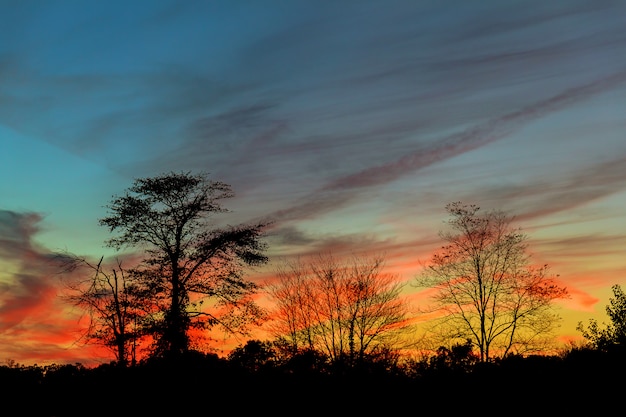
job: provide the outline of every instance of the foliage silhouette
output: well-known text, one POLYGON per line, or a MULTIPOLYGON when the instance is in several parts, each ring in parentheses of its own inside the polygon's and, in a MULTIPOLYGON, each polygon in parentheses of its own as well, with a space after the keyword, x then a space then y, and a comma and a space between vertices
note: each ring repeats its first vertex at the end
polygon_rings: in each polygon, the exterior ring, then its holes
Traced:
POLYGON ((466 372, 472 368, 480 359, 473 351, 473 343, 468 339, 464 344, 458 343, 449 348, 442 346, 437 349, 436 354, 429 359, 429 365, 432 369, 442 371, 451 371, 466 372))
POLYGON ((253 372, 261 371, 261 369, 274 367, 278 361, 272 343, 254 339, 248 341, 244 346, 240 346, 231 351, 227 357, 229 362, 235 366, 253 372))
POLYGON ((258 289, 256 284, 244 278, 244 267, 263 264, 268 260, 264 253, 266 246, 261 240, 266 223, 215 228, 213 215, 226 212, 220 201, 234 196, 228 184, 209 180, 206 174, 177 173, 173 172, 150 178, 137 179, 124 195, 114 197, 108 208, 109 216, 101 219, 100 224, 119 234, 107 241, 109 245, 117 249, 128 247, 144 250, 145 256, 142 263, 132 270, 133 283, 137 296, 150 302, 152 310, 142 318, 143 330, 153 336, 155 342, 153 354, 163 356, 179 356, 190 349, 189 332, 191 328, 207 329, 220 324, 226 331, 241 331, 262 317, 262 311, 250 298, 258 289))
POLYGON ((584 327, 582 322, 578 323, 577 328, 590 345, 595 349, 604 350, 619 350, 624 351, 626 348, 626 295, 623 291, 620 285, 612 285, 613 296, 606 308, 606 312, 612 323, 606 324, 602 329, 596 319, 591 319, 587 328, 584 327))

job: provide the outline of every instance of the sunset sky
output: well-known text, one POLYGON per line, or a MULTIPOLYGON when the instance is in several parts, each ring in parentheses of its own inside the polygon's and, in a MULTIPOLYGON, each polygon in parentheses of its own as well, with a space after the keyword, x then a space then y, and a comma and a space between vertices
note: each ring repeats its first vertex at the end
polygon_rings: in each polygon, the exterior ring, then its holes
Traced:
MULTIPOLYGON (((0 362, 11 359, 24 364, 107 361, 74 342, 80 330, 78 315, 59 298, 63 281, 51 263, 54 252, 65 251, 87 257, 116 256, 103 242, 111 236, 98 223, 113 195, 122 193, 135 179, 173 171, 205 172, 233 187, 237 197, 226 202, 228 224, 269 218, 275 222, 269 238, 271 266, 285 257, 321 253, 385 253, 389 269, 409 284, 441 243, 437 234, 446 219, 445 204, 460 201, 509 212, 528 235, 534 261, 548 264, 572 297, 559 303, 561 342, 579 336, 575 323, 593 318, 607 322, 604 312, 613 284, 626 285, 626 1, 376 0, 88 1, 0 0, 0 329, 0 362)), ((407 298, 418 300, 417 289, 407 289, 407 298)), ((261 282, 268 270, 249 276, 261 282)))

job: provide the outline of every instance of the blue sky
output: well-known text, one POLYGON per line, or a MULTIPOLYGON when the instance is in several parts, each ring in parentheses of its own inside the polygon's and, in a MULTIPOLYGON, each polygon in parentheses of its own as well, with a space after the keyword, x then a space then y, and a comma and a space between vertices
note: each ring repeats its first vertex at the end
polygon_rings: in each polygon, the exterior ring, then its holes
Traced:
POLYGON ((76 321, 56 298, 58 283, 47 262, 54 251, 65 250, 86 256, 113 255, 103 244, 110 234, 97 224, 112 196, 123 192, 135 179, 171 171, 204 171, 232 186, 237 196, 228 202, 229 223, 265 218, 277 222, 269 238, 271 259, 322 252, 376 251, 386 253, 389 266, 409 282, 440 243, 437 233, 446 218, 445 204, 457 200, 511 212, 528 234, 537 263, 548 263, 573 296, 561 306, 563 338, 576 334, 575 322, 597 316, 601 322, 612 284, 626 284, 626 30, 626 1, 459 1, 347 1, 70 1, 0 0, 0 360, 88 359, 71 342, 76 321))

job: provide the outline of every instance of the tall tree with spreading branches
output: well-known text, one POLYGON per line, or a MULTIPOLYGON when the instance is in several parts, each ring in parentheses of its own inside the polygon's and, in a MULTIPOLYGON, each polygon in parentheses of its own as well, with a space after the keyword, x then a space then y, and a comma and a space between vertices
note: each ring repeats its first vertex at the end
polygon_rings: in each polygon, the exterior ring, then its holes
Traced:
POLYGON ((440 314, 433 327, 442 340, 451 343, 470 341, 479 352, 481 361, 489 361, 494 355, 505 356, 511 353, 521 354, 545 348, 560 317, 553 310, 553 301, 567 297, 566 289, 558 285, 554 276, 549 276, 547 265, 537 267, 531 264, 531 257, 527 250, 527 236, 512 226, 513 218, 500 211, 479 213, 479 206, 456 202, 447 205, 446 209, 451 217, 448 223, 449 229, 440 232, 440 236, 446 243, 432 258, 416 281, 418 287, 434 289, 434 307, 440 314))
POLYGON ((255 283, 245 278, 245 267, 265 264, 268 259, 265 254, 266 245, 262 240, 266 223, 219 227, 215 226, 215 215, 226 212, 220 201, 233 197, 231 187, 224 183, 210 180, 206 174, 177 173, 173 172, 153 177, 137 179, 124 195, 114 197, 108 208, 109 216, 102 218, 99 224, 118 234, 106 242, 115 249, 130 248, 143 251, 145 255, 140 265, 133 269, 135 284, 140 287, 144 298, 151 301, 152 311, 147 329, 155 339, 154 356, 178 356, 190 349, 190 329, 195 328, 207 329, 219 325, 231 332, 242 331, 251 323, 262 317, 262 311, 250 298, 259 289, 255 283))

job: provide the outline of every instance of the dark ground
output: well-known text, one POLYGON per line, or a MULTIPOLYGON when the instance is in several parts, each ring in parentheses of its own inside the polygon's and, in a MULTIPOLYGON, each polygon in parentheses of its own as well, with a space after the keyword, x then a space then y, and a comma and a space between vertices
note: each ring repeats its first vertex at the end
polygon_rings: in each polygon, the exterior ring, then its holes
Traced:
POLYGON ((624 355, 603 355, 596 352, 585 352, 563 358, 537 357, 519 358, 494 365, 478 365, 470 372, 442 370, 419 376, 355 372, 342 375, 307 373, 297 374, 273 370, 252 373, 211 361, 195 361, 177 364, 153 364, 124 369, 109 365, 91 369, 73 365, 62 365, 46 369, 23 367, 0 367, 1 392, 7 416, 176 416, 207 415, 252 415, 293 416, 314 414, 327 416, 410 415, 479 415, 488 416, 534 415, 544 416, 622 414, 626 392, 624 355))

